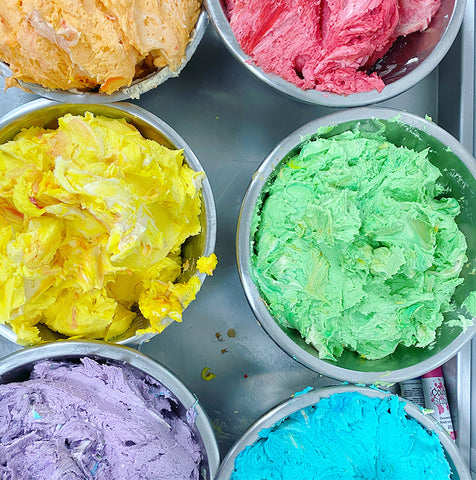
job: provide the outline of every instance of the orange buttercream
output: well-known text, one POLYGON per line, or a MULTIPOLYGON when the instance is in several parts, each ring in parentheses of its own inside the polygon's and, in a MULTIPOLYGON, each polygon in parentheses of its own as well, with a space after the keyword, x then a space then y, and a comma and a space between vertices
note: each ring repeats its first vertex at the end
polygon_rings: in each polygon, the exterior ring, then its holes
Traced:
POLYGON ((3 0, 0 3, 0 58, 9 65, 15 79, 40 84, 47 88, 88 90, 98 88, 103 92, 110 94, 124 86, 129 86, 134 78, 147 72, 168 65, 172 70, 176 70, 185 54, 185 48, 198 17, 202 0, 3 0))

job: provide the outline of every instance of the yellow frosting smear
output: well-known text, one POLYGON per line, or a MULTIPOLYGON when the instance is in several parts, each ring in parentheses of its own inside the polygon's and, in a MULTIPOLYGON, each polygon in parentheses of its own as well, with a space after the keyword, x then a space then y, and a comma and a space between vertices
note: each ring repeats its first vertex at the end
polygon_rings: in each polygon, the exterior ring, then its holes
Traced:
MULTIPOLYGON (((181 246, 187 238, 200 232, 201 195, 200 188, 203 172, 195 172, 185 164, 182 151, 169 149, 154 141, 143 138, 136 128, 121 119, 111 119, 86 113, 84 117, 69 114, 59 119, 59 126, 55 131, 35 127, 23 130, 11 141, 0 146, 0 321, 11 325, 22 345, 41 342, 39 323, 69 337, 112 340, 126 331, 137 314, 137 305, 150 326, 138 332, 160 332, 172 321, 181 321, 183 310, 193 299, 201 286, 196 274, 183 284, 176 280, 190 262, 181 262, 181 246)), ((198 262, 210 266, 206 272, 211 274, 214 267, 207 258, 198 262)))
POLYGON ((0 5, 0 58, 9 65, 15 79, 36 83, 52 89, 73 89, 88 90, 98 88, 103 92, 110 94, 124 86, 129 86, 134 78, 167 65, 176 70, 185 54, 185 48, 198 17, 202 0, 1 0, 0 5))

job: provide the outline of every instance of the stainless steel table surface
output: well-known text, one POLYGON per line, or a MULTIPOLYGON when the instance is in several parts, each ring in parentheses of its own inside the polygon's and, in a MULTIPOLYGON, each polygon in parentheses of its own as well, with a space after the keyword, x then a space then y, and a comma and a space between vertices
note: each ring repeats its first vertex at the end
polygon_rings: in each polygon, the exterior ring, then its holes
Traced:
MULTIPOLYGON (((339 383, 309 370, 283 353, 258 325, 244 297, 236 267, 235 246, 236 226, 242 199, 251 177, 268 152, 281 140, 304 123, 336 110, 299 103, 264 85, 234 59, 209 24, 206 34, 195 55, 177 79, 172 79, 133 102, 152 112, 167 122, 187 141, 199 159, 209 178, 216 203, 218 228, 216 250, 219 262, 214 275, 206 280, 197 298, 185 312, 183 323, 171 325, 161 334, 139 347, 141 351, 160 361, 178 375, 197 396, 213 422, 222 456, 255 419, 276 404, 309 385, 315 387, 339 383), (207 366, 217 377, 209 381, 202 380, 201 372, 207 366), (231 329, 237 334, 230 337, 231 329)), ((409 91, 380 105, 406 110, 423 116, 427 115, 457 137, 465 129, 473 132, 473 123, 468 127, 469 112, 462 116, 466 99, 462 94, 462 49, 472 27, 469 23, 438 69, 409 91)), ((465 458, 469 459, 470 450, 469 427, 469 384, 471 352, 469 346, 462 354, 445 365, 453 408, 465 458)), ((0 79, 0 115, 36 97, 13 88, 3 93, 3 81, 0 79)), ((4 355, 20 347, 0 339, 0 355, 4 355)), ((473 137, 467 134, 466 147, 472 148, 473 137)), ((469 14, 474 13, 474 5, 470 5, 469 14)), ((467 93, 473 93, 474 83, 467 93)), ((465 81, 471 78, 468 70, 465 81)))

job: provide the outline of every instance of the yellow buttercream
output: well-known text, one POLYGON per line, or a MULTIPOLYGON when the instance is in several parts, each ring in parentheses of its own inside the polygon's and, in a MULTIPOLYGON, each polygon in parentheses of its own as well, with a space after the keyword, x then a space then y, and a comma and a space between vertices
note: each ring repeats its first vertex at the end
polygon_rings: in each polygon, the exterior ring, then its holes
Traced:
MULTIPOLYGON (((39 323, 69 337, 111 339, 127 331, 136 315, 137 305, 150 325, 138 332, 161 332, 172 320, 181 321, 182 311, 194 298, 200 287, 200 280, 194 275, 185 283, 176 280, 188 264, 182 266, 181 247, 186 239, 201 232, 199 217, 201 209, 200 184, 204 173, 193 171, 185 164, 182 151, 169 149, 144 137, 124 120, 107 118, 86 113, 84 117, 67 115, 59 119, 57 130, 33 128, 24 130, 12 141, 0 146, 0 321, 11 325, 22 345, 40 342, 39 323)), ((212 255, 197 263, 207 265, 206 272, 211 274, 216 263, 212 255)))
POLYGON ((209 275, 212 275, 215 268, 216 268, 217 262, 217 258, 215 254, 214 253, 207 257, 200 257, 197 262, 197 268, 201 273, 205 273, 209 275))

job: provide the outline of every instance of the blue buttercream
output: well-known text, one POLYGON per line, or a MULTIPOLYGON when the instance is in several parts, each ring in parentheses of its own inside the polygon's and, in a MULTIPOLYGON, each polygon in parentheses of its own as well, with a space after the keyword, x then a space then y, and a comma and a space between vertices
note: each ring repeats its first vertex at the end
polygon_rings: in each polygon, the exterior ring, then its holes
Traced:
POLYGON ((398 397, 372 398, 356 392, 336 394, 321 400, 315 405, 291 414, 270 428, 262 430, 257 441, 243 450, 236 459, 232 480, 441 480, 450 479, 451 471, 436 433, 430 432, 414 419, 406 416, 403 403, 398 397))

